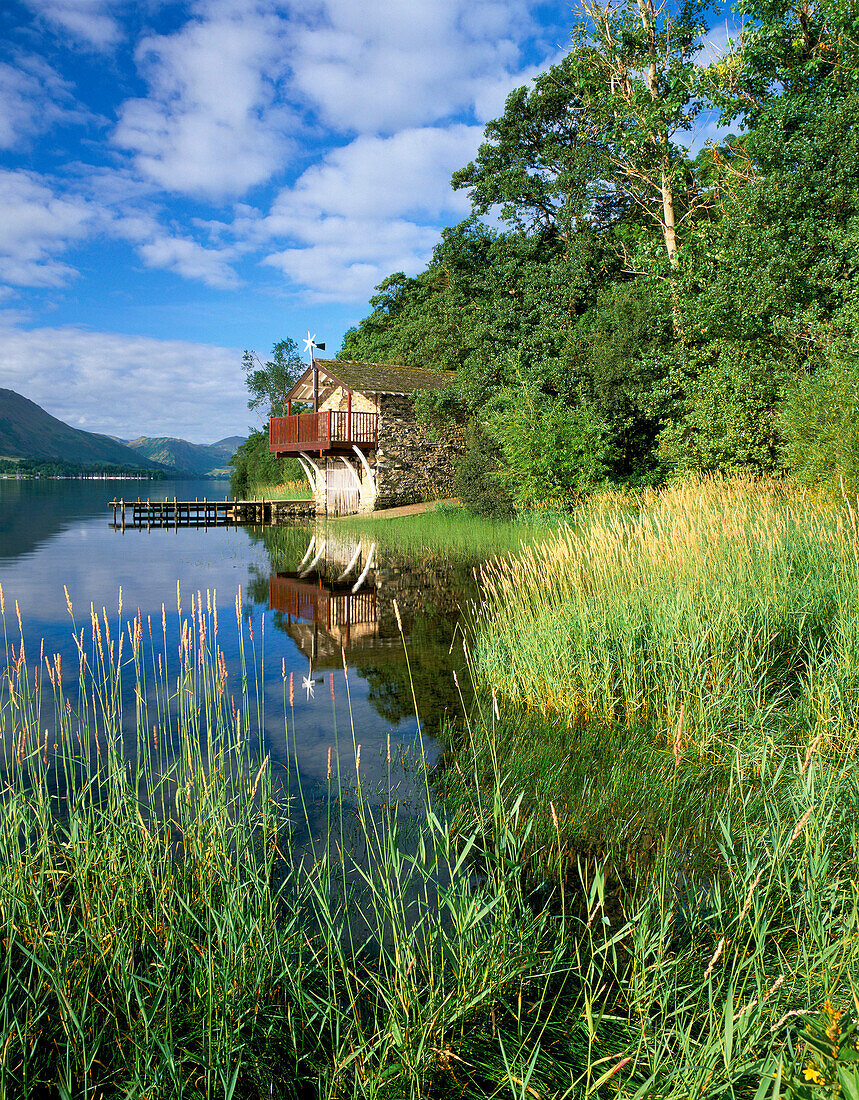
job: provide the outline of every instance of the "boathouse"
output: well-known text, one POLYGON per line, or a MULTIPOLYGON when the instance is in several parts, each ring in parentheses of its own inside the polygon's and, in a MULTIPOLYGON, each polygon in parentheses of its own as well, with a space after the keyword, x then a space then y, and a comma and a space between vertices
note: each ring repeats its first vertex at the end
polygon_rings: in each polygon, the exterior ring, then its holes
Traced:
POLYGON ((446 387, 455 376, 451 373, 387 364, 315 359, 287 394, 287 415, 270 420, 270 452, 281 457, 298 457, 310 483, 317 509, 331 513, 364 512, 451 496, 456 433, 435 431, 417 422, 413 403, 416 392, 446 387), (310 404, 313 411, 292 412, 293 403, 310 404))

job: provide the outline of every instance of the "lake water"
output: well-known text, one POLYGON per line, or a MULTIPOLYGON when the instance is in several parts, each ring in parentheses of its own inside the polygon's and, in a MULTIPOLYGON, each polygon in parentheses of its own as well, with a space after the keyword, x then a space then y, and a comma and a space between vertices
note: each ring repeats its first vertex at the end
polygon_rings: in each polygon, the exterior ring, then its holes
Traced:
MULTIPOLYGON (((230 690, 241 694, 240 643, 235 600, 240 592, 245 645, 252 632, 265 715, 260 733, 276 775, 294 776, 297 767, 310 805, 324 800, 331 751, 338 753, 342 775, 354 775, 356 745, 361 745, 361 778, 380 787, 387 777, 390 744, 396 782, 406 786, 421 771, 416 757, 422 743, 430 767, 440 751, 435 737, 446 715, 462 713, 453 671, 465 682, 463 646, 450 644, 463 601, 471 596, 471 563, 431 551, 414 555, 384 552, 367 537, 344 536, 336 523, 275 528, 232 528, 116 531, 111 526, 109 499, 222 498, 229 492, 226 482, 0 481, 0 569, 8 641, 3 662, 15 659, 18 631, 15 604, 20 610, 29 668, 60 653, 64 691, 75 693, 80 660, 66 596, 71 600, 77 630, 90 631, 90 608, 107 617, 113 631, 137 616, 167 633, 166 653, 178 653, 177 582, 186 617, 193 599, 216 604, 219 617, 218 643, 224 654, 230 690), (290 672, 295 686, 294 731, 285 732, 284 695, 290 672), (410 674, 396 617, 398 608, 411 664, 410 674), (343 653, 347 661, 351 706, 347 706, 343 653), (412 687, 422 727, 420 737, 412 687)), ((134 691, 130 691, 124 724, 134 730, 134 691)))

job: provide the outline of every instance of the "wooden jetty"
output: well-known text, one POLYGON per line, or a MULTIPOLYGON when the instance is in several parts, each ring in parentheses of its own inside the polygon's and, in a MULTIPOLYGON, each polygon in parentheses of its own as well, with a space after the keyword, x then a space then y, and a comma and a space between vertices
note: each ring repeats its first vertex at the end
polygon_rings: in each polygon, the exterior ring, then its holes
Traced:
POLYGON ((249 525, 273 525, 297 518, 315 516, 315 505, 313 499, 267 500, 211 500, 207 498, 184 501, 174 499, 132 501, 114 498, 108 505, 113 511, 112 527, 117 530, 133 529, 186 528, 201 528, 249 525))

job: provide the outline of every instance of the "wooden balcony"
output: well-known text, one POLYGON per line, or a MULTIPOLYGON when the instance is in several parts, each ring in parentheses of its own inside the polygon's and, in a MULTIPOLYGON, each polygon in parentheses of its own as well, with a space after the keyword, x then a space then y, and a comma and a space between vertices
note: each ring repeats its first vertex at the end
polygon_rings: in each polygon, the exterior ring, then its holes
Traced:
POLYGON ((303 413, 270 419, 270 451, 276 455, 294 454, 302 451, 315 452, 320 456, 349 450, 356 445, 364 449, 376 449, 378 437, 378 414, 374 413, 327 410, 316 413, 303 413))

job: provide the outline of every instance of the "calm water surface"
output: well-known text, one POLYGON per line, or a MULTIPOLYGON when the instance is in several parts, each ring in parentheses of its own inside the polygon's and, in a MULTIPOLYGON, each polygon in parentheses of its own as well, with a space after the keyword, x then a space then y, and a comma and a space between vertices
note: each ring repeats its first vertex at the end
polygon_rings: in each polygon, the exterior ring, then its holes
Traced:
MULTIPOLYGON (((399 781, 408 783, 419 742, 412 691, 394 606, 396 599, 408 647, 427 760, 430 766, 439 752, 434 737, 446 714, 462 712, 452 671, 464 682, 462 646, 450 646, 462 602, 471 596, 471 563, 429 550, 412 554, 383 552, 368 539, 342 536, 336 523, 261 529, 113 531, 107 504, 111 498, 222 498, 229 492, 227 482, 0 481, 0 582, 4 590, 9 641, 17 644, 16 601, 21 614, 28 663, 36 665, 42 641, 46 655, 61 654, 65 692, 75 693, 79 662, 65 590, 72 601, 77 628, 90 630, 90 606, 116 626, 121 588, 123 623, 141 613, 144 624, 150 617, 160 635, 164 607, 170 654, 178 650, 177 581, 185 615, 198 593, 218 605, 219 641, 229 670, 231 691, 241 692, 236 595, 241 592, 244 637, 252 630, 264 704, 262 738, 277 773, 294 776, 296 763, 310 802, 324 798, 330 749, 339 753, 342 773, 354 775, 355 742, 361 745, 361 778, 381 783, 386 776, 389 737, 399 781), (284 673, 295 682, 295 737, 284 732, 284 673), (343 651, 350 671, 351 717, 347 706, 343 651)), ((134 731, 133 692, 128 691, 132 711, 125 716, 126 729, 134 731)))

